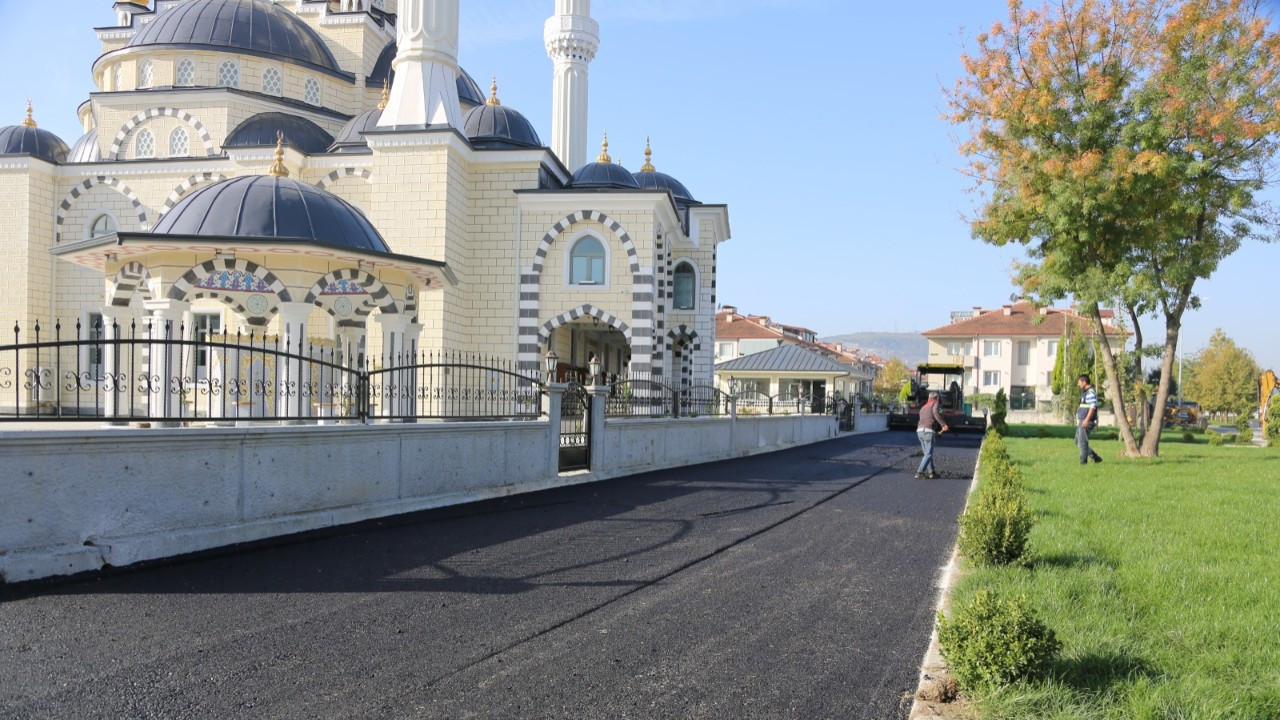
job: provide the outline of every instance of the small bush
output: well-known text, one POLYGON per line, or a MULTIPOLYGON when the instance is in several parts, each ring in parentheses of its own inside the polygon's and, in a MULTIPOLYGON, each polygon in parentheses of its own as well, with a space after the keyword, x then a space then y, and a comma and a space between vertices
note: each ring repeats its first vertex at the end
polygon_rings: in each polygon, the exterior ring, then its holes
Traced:
POLYGON ((1185 431, 1182 435, 1182 441, 1185 443, 1195 443, 1196 441, 1195 435, 1189 431, 1185 431))
POLYGON ((1028 540, 1033 521, 1033 515, 1027 504, 1022 472, 1004 459, 994 457, 982 468, 982 484, 975 499, 961 517, 958 543, 961 553, 973 563, 979 565, 1004 565, 1030 562, 1028 540))
POLYGON ((992 427, 998 435, 1004 435, 1008 433, 1009 429, 1006 421, 1008 405, 1007 396, 1002 387, 996 394, 992 406, 992 411, 990 416, 992 427))
POLYGON ((1246 424, 1237 434, 1234 441, 1237 444, 1245 445, 1253 443, 1253 429, 1246 424))
POLYGON ((1213 446, 1221 446, 1226 442, 1234 442, 1235 435, 1230 434, 1226 434, 1211 430, 1208 431, 1209 440, 1209 444, 1213 446))
POLYGON ((1033 677, 1041 673, 1060 651, 1061 645, 1053 631, 1037 618, 1024 595, 1004 599, 986 589, 976 592, 967 602, 957 605, 950 620, 939 614, 937 624, 941 652, 948 662, 952 673, 962 688, 969 689, 1006 685, 1016 680, 1033 677))
POLYGON ((1001 435, 996 432, 994 428, 987 431, 981 447, 981 456, 984 460, 989 457, 994 456, 1001 456, 1005 458, 1009 458, 1007 446, 1001 435))
POLYGON ((1039 439, 1046 439, 1052 437, 1052 435, 1048 429, 1043 427, 1039 427, 1035 429, 1034 436, 1039 439))

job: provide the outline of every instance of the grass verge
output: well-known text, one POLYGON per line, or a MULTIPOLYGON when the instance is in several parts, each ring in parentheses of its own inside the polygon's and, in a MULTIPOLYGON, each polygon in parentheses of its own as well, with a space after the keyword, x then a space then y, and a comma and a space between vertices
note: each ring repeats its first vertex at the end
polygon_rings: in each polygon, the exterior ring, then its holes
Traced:
POLYGON ((1079 466, 1074 443, 1061 439, 1008 438, 1010 454, 1026 473, 1029 497, 1038 519, 1030 539, 1035 558, 1030 568, 979 568, 968 571, 953 590, 953 601, 965 600, 980 588, 1026 594, 1064 645, 1046 679, 1007 686, 982 697, 976 707, 984 718, 1178 719, 1280 719, 1280 564, 1275 559, 1280 540, 1280 450, 1167 443, 1159 459, 1119 460, 1117 440, 1094 443, 1106 463, 1079 466))

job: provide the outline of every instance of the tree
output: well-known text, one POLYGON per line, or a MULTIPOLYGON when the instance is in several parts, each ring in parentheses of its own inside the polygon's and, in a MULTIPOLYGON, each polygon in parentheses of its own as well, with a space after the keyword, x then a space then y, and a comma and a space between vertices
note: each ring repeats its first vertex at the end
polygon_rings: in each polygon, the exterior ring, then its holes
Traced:
POLYGON ((1157 455, 1161 421, 1169 393, 1168 382, 1185 310, 1196 307, 1195 281, 1211 276, 1219 262, 1249 237, 1271 238, 1277 226, 1270 208, 1255 196, 1268 183, 1277 152, 1280 123, 1280 35, 1269 27, 1258 0, 1062 0, 1040 10, 1025 10, 1020 0, 1010 0, 1010 18, 977 38, 977 53, 963 57, 966 71, 948 97, 954 121, 970 131, 960 150, 970 158, 967 170, 983 194, 972 228, 975 236, 995 245, 1024 244, 1030 260, 1018 268, 1016 279, 1025 294, 1047 301, 1073 296, 1090 320, 1112 396, 1128 399, 1133 377, 1123 377, 1102 320, 1102 306, 1117 304, 1136 315, 1150 307, 1165 323, 1154 424, 1139 448, 1123 412, 1116 417, 1128 455, 1157 455))
POLYGON ((1058 343, 1058 360, 1055 364, 1051 383, 1055 396, 1059 397, 1066 418, 1073 419, 1076 413, 1078 394, 1076 382, 1080 374, 1092 373, 1094 361, 1090 342, 1080 331, 1077 323, 1067 319, 1064 323, 1064 329, 1058 343))
POLYGON ((1197 371, 1184 388, 1184 396, 1199 403, 1203 411, 1211 413, 1236 413, 1244 415, 1257 404, 1258 381, 1261 371, 1251 354, 1237 345, 1219 328, 1211 336, 1208 347, 1199 353, 1197 359, 1197 371))
POLYGON ((1000 435, 1007 435, 1008 431, 1008 426, 1006 421, 1007 413, 1007 397, 1002 386, 996 393, 992 407, 991 420, 991 424, 996 433, 1000 435))
POLYGON ((897 396, 903 384, 909 382, 910 372, 904 361, 896 357, 889 359, 873 382, 873 390, 884 399, 888 400, 897 396))
MULTIPOLYGON (((1161 372, 1160 368, 1154 368, 1147 374, 1147 383, 1152 386, 1158 386, 1161 381, 1161 372)), ((1176 373, 1175 376, 1170 378, 1169 385, 1169 391, 1171 395, 1177 395, 1179 389, 1176 373)))

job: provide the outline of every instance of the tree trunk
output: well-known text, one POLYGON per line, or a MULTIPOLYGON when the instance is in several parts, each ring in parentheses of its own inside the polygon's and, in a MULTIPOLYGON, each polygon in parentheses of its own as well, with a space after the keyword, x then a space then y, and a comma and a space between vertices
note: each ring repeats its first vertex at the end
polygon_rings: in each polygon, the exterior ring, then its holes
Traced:
POLYGON ((1097 337, 1096 346, 1101 349, 1105 371, 1112 395, 1113 412, 1128 457, 1138 457, 1139 449, 1133 435, 1132 428, 1124 411, 1124 379, 1118 371, 1117 364, 1101 319, 1100 310, 1096 302, 1088 305, 1088 313, 1097 337))
POLYGON ((1138 438, 1139 442, 1144 440, 1148 430, 1147 394, 1143 364, 1143 346, 1141 326, 1139 315, 1132 305, 1126 303, 1126 309, 1129 315, 1133 328, 1135 344, 1134 380, 1135 386, 1138 390, 1135 394, 1135 410, 1134 415, 1138 428, 1138 438))
POLYGON ((1161 369, 1160 382, 1157 389, 1151 425, 1142 445, 1142 455, 1146 457, 1158 457, 1159 445, 1163 422, 1169 396, 1172 373, 1176 355, 1179 326, 1176 320, 1169 319, 1167 326, 1161 369))

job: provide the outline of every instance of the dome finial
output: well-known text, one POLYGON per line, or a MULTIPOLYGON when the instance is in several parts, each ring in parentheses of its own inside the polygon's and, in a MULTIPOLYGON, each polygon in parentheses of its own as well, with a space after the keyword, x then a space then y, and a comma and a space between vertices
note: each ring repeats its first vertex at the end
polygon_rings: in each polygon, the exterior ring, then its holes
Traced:
POLYGON ((497 95, 497 91, 496 74, 492 77, 491 91, 491 95, 486 101, 486 105, 496 106, 501 105, 497 95))
POLYGON ((608 144, 607 130, 604 133, 602 144, 602 150, 596 161, 602 163, 610 163, 611 159, 608 153, 608 144))
POLYGON ((640 169, 640 172, 655 172, 656 170, 651 161, 652 152, 650 143, 650 139, 647 135, 646 139, 645 158, 645 162, 640 169))
POLYGON ((269 169, 269 174, 275 177, 289 177, 289 172, 284 163, 284 136, 282 131, 278 131, 278 140, 275 152, 275 160, 269 169))
POLYGON ((26 111, 26 118, 22 121, 22 125, 26 127, 33 128, 37 127, 37 123, 33 118, 33 111, 32 102, 29 98, 26 111))
POLYGON ((390 86, 390 81, 388 78, 384 83, 380 102, 378 106, 378 110, 385 110, 389 100, 390 86))

